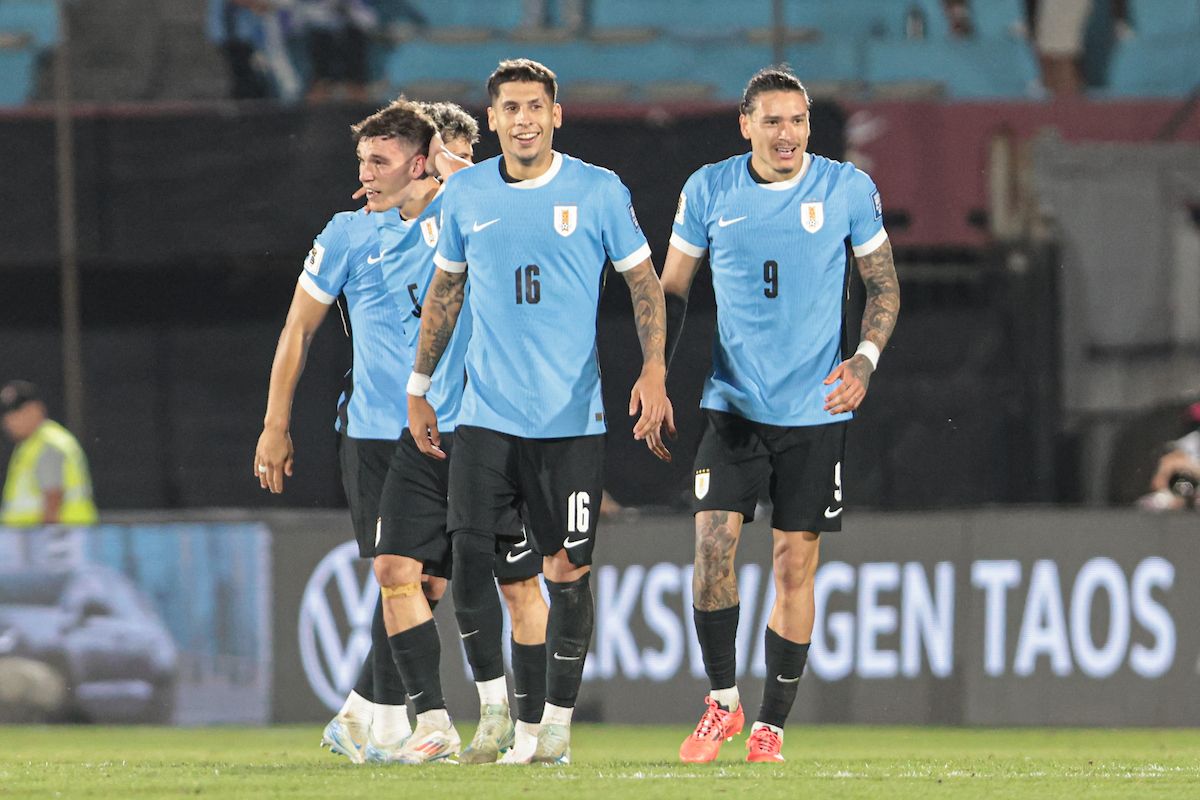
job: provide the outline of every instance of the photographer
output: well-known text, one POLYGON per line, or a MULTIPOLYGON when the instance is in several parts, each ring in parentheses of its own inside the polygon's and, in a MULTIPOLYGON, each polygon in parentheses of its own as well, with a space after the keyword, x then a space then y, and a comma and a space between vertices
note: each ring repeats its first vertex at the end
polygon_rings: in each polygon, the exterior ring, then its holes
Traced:
POLYGON ((1191 405, 1186 412, 1193 431, 1178 439, 1167 443, 1164 454, 1160 458, 1150 485, 1151 493, 1143 497, 1140 502, 1141 507, 1151 510, 1177 510, 1196 507, 1196 492, 1200 479, 1200 401, 1191 405))

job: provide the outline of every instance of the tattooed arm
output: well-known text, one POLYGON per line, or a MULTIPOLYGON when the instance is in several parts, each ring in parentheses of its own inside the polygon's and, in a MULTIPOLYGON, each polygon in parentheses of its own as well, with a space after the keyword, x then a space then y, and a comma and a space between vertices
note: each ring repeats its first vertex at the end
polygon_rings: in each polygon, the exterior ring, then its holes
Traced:
POLYGON ((666 329, 666 314, 662 286, 650 260, 646 260, 621 273, 629 286, 634 313, 634 317, 643 355, 643 369, 631 392, 629 412, 630 417, 642 412, 633 430, 635 440, 645 440, 649 449, 661 460, 670 461, 671 457, 662 440, 663 427, 671 436, 675 435, 672 407, 666 393, 665 381, 666 371, 665 351, 666 329))
MULTIPOLYGON (((873 343, 882 353, 895 327, 900 306, 899 286, 890 241, 885 240, 882 245, 867 255, 855 257, 856 265, 865 286, 867 298, 861 328, 861 341, 873 343)), ((874 367, 865 355, 857 354, 837 366, 824 381, 827 386, 841 379, 841 384, 827 396, 825 407, 832 415, 857 410, 865 397, 874 367)))
MULTIPOLYGON (((464 301, 467 271, 455 273, 437 269, 428 289, 422 308, 420 333, 413 372, 432 377, 453 333, 464 301)), ((447 457, 441 449, 436 412, 424 396, 408 394, 409 428, 419 449, 426 454, 442 461, 447 457)))

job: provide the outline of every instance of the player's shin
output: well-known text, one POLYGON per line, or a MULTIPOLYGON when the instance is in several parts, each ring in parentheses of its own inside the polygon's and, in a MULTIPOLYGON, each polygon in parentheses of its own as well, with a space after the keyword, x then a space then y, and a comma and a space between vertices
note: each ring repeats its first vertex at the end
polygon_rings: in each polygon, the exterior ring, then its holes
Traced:
POLYGON ((594 603, 590 588, 590 573, 570 582, 560 583, 546 580, 550 601, 546 646, 549 657, 547 663, 547 704, 565 708, 573 708, 580 688, 584 666, 594 624, 594 603))

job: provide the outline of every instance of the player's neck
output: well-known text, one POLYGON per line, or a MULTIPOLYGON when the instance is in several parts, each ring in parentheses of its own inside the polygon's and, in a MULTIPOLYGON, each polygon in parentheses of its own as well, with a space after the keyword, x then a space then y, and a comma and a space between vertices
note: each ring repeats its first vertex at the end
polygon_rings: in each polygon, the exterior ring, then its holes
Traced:
POLYGON ((760 184, 779 183, 793 180, 803 171, 806 159, 802 154, 798 168, 786 174, 772 168, 769 164, 759 161, 752 152, 748 165, 750 175, 755 182, 760 184))
POLYGON ((405 220, 411 220, 423 213, 440 189, 440 184, 432 178, 427 178, 413 186, 413 190, 407 200, 400 204, 399 211, 401 218, 405 220))
POLYGON ((541 177, 553 166, 553 150, 548 150, 533 162, 527 164, 505 153, 502 160, 503 174, 514 181, 532 180, 541 177))

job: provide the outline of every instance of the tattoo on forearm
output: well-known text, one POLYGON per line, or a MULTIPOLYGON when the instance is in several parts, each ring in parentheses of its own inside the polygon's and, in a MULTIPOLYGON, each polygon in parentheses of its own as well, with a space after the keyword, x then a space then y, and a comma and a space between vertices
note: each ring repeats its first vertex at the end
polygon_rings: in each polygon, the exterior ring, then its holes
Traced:
POLYGON ((694 573, 693 578, 693 603, 696 609, 703 611, 713 611, 731 607, 739 602, 735 565, 736 546, 738 538, 729 525, 730 511, 702 512, 704 518, 703 527, 697 530, 694 573))
POLYGON ((883 245, 868 255, 855 259, 866 290, 866 300, 861 329, 861 339, 871 341, 883 351, 896 325, 900 304, 898 280, 895 268, 892 247, 888 240, 883 245))
POLYGON ((635 322, 645 363, 656 363, 665 364, 666 314, 663 291, 658 277, 652 268, 636 268, 625 272, 631 295, 635 322))
POLYGON ((437 270, 428 290, 422 310, 421 328, 414 368, 416 372, 427 375, 433 374, 451 338, 464 301, 467 272, 453 273, 437 270))

